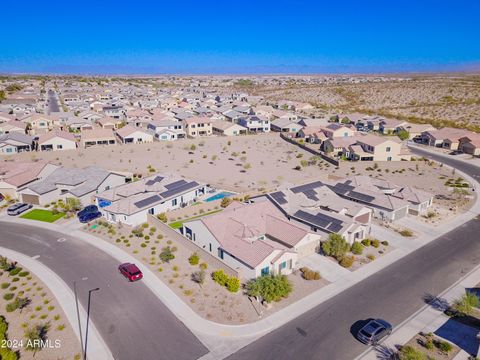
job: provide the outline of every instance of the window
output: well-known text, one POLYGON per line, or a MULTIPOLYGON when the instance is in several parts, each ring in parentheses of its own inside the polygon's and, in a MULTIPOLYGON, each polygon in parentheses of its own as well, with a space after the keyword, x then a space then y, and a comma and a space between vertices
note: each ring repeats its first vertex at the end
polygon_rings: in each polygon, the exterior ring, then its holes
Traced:
POLYGON ((63 149, 63 145, 57 145, 57 149, 63 149))
POLYGON ((285 269, 287 265, 287 262, 285 261, 280 264, 280 269, 285 269))
POLYGON ((265 276, 268 275, 270 270, 268 266, 266 267, 261 269, 261 276, 265 276))
POLYGON ((392 157, 387 157, 387 161, 392 161, 392 157))
POLYGON ((224 255, 223 250, 219 248, 218 251, 218 256, 220 259, 224 259, 224 255))
POLYGON ((213 244, 209 243, 209 251, 212 252, 212 245, 213 244))
POLYGON ((387 147, 386 150, 386 152, 390 152, 391 151, 391 147, 387 147))
POLYGON ((177 199, 176 198, 172 200, 172 206, 176 206, 177 204, 177 199))

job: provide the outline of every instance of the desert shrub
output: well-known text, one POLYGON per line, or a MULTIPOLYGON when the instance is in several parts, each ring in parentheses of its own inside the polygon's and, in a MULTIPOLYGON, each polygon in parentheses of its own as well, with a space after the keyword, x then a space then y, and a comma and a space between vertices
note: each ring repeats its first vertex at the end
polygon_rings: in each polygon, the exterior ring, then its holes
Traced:
POLYGON ((15 268, 9 271, 10 276, 14 276, 20 273, 23 269, 20 267, 15 267, 15 268))
POLYGON ((13 293, 6 293, 3 297, 3 299, 8 301, 12 299, 14 299, 12 298, 16 295, 13 293))
POLYGON ((240 279, 236 277, 232 276, 230 277, 229 277, 226 283, 227 290, 233 293, 238 292, 238 291, 240 288, 240 279))
POLYGON ((162 212, 164 213, 159 213, 157 216, 157 218, 161 221, 165 223, 169 220, 168 219, 166 215, 166 213, 162 212))
POLYGON ((376 248, 377 248, 381 245, 380 244, 379 240, 375 239, 371 241, 371 245, 376 248))
POLYGON ((350 251, 354 254, 357 255, 361 255, 363 251, 363 245, 359 242, 354 242, 351 247, 350 251))
POLYGON ((221 269, 219 270, 217 270, 212 273, 212 279, 220 285, 223 286, 225 286, 228 279, 228 275, 221 269))
POLYGON ((2 283, 0 287, 2 288, 0 289, 7 289, 10 285, 10 283, 3 282, 5 283, 2 283))
POLYGON ((250 296, 261 297, 265 302, 269 303, 273 301, 279 301, 283 298, 287 298, 293 289, 292 284, 285 275, 271 275, 269 276, 263 276, 249 281, 246 285, 247 294, 250 296))
POLYGON ((172 252, 171 248, 169 246, 162 248, 162 251, 159 256, 162 261, 168 263, 175 258, 175 256, 172 252))
POLYGON ((195 251, 188 259, 188 260, 191 266, 192 265, 198 265, 200 259, 198 254, 195 251))
POLYGON ((399 231, 399 234, 405 237, 412 237, 413 235, 412 231, 407 229, 406 229, 399 231))
POLYGON ((388 246, 389 244, 389 242, 385 240, 386 241, 382 241, 381 244, 385 246, 388 246))
POLYGON ((196 271, 192 273, 191 277, 192 281, 193 281, 201 285, 203 284, 205 280, 206 274, 204 270, 199 270, 201 271, 196 271))
POLYGON ((372 261, 375 260, 375 255, 371 254, 369 254, 368 253, 367 258, 372 261))
POLYGON ((149 234, 148 236, 147 234, 144 238, 145 240, 149 240, 150 238, 149 234))
POLYGON ((139 245, 143 248, 147 247, 147 244, 143 243, 142 243, 139 245))
POLYGON ((224 197, 224 199, 223 197, 220 205, 222 208, 226 208, 227 207, 231 204, 232 201, 233 200, 228 197, 224 197))
POLYGON ((437 341, 435 344, 438 349, 444 353, 446 353, 448 354, 453 348, 451 344, 445 341, 437 341))
POLYGON ((328 256, 332 256, 338 259, 342 258, 346 254, 349 249, 349 245, 346 241, 341 235, 334 233, 328 235, 329 236, 328 240, 322 243, 322 249, 324 253, 328 256))
POLYGON ((208 264, 204 262, 199 265, 199 266, 202 270, 206 270, 208 268, 208 264))
POLYGON ((300 269, 302 273, 303 278, 306 280, 317 280, 321 279, 320 273, 318 271, 314 271, 306 267, 304 267, 300 269))
POLYGON ((465 316, 470 315, 474 312, 474 309, 479 307, 480 303, 480 299, 479 298, 475 293, 471 292, 468 292, 458 299, 454 301, 452 308, 461 316, 465 316))
POLYGON ((411 346, 402 346, 401 350, 399 351, 398 356, 400 360, 427 360, 427 356, 418 350, 417 350, 411 346))
POLYGON ((339 263, 342 267, 348 268, 352 266, 355 260, 355 257, 353 256, 349 256, 347 255, 342 257, 339 263))
POLYGON ((371 244, 371 240, 369 239, 365 239, 360 242, 365 246, 370 246, 371 244))

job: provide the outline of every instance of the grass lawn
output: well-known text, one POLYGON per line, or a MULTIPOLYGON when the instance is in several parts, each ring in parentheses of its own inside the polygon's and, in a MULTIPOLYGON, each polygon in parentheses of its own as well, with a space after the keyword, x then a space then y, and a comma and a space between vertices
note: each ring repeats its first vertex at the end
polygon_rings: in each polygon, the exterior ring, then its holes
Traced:
POLYGON ((35 220, 51 223, 52 223, 61 218, 65 215, 64 213, 60 212, 54 215, 51 211, 47 210, 38 209, 34 209, 20 216, 21 218, 35 220))
POLYGON ((169 223, 168 225, 172 228, 174 229, 178 229, 182 227, 184 222, 196 219, 208 215, 222 211, 224 209, 218 209, 220 210, 216 210, 209 212, 196 216, 182 220, 169 223))

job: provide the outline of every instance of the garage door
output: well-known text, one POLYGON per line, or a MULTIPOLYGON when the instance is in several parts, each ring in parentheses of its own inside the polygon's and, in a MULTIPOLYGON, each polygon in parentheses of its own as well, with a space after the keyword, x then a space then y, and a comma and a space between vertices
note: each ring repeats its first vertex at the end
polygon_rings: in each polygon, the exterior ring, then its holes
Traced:
POLYGON ((310 243, 299 247, 297 249, 297 254, 299 259, 303 258, 304 257, 315 253, 317 249, 319 243, 316 241, 314 241, 310 243))
POLYGON ((26 194, 22 194, 22 202, 27 203, 33 204, 35 205, 39 205, 39 196, 37 195, 26 194))

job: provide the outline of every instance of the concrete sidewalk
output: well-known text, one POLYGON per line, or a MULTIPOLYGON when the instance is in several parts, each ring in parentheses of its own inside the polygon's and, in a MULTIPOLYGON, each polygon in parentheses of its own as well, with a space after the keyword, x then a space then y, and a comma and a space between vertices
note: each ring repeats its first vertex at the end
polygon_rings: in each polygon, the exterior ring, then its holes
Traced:
MULTIPOLYGON (((467 275, 437 297, 435 303, 439 306, 432 306, 427 304, 405 321, 394 329, 393 333, 381 344, 390 349, 395 349, 397 345, 403 345, 419 332, 432 333, 458 346, 462 349, 455 359, 462 360, 467 360, 470 355, 465 349, 472 353, 477 354, 478 350, 478 341, 476 337, 477 330, 451 320, 450 318, 443 314, 444 304, 452 302, 465 294, 466 289, 475 287, 480 281, 480 266, 478 266, 467 275)), ((359 360, 375 360, 381 357, 376 349, 372 347, 356 358, 359 360)))
MULTIPOLYGON (((37 276, 51 291, 63 310, 73 330, 77 336, 79 343, 80 338, 74 293, 71 290, 58 275, 45 266, 40 262, 30 257, 18 252, 6 248, 0 247, 0 253, 10 259, 17 261, 37 276)), ((112 354, 92 322, 90 320, 89 325, 88 358, 94 359, 105 360, 113 359, 112 354)), ((80 320, 83 333, 86 328, 86 321, 87 313, 79 302, 80 320)), ((81 353, 80 347, 77 353, 81 353)))

